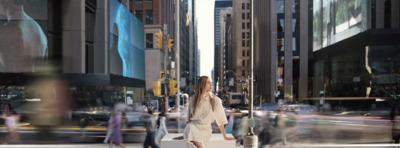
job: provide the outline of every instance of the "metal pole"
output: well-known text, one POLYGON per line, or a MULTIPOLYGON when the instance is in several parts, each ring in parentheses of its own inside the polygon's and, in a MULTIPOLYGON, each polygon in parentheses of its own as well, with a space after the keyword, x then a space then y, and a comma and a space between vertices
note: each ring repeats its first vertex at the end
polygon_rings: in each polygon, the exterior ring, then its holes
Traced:
POLYGON ((180 95, 179 97, 180 91, 180 0, 176 0, 175 3, 175 13, 176 17, 175 24, 175 44, 176 62, 176 72, 177 86, 178 90, 176 96, 176 103, 175 103, 177 113, 178 112, 180 112, 180 107, 179 109, 180 103, 180 95))
POLYGON ((168 88, 167 84, 168 78, 167 67, 168 59, 167 61, 168 56, 167 41, 167 24, 164 24, 163 27, 163 42, 162 46, 164 53, 164 84, 165 95, 164 98, 164 112, 167 113, 168 111, 169 106, 168 103, 168 96, 169 98, 168 92, 168 88))
POLYGON ((254 64, 253 60, 254 48, 254 0, 250 0, 250 12, 251 16, 250 21, 251 26, 250 29, 250 40, 251 44, 250 49, 250 74, 249 83, 250 81, 249 89, 250 93, 249 108, 248 128, 248 132, 244 139, 244 143, 243 144, 245 148, 257 148, 258 146, 258 139, 257 135, 254 134, 253 130, 254 126, 253 111, 253 101, 254 93, 253 95, 254 75, 254 64))

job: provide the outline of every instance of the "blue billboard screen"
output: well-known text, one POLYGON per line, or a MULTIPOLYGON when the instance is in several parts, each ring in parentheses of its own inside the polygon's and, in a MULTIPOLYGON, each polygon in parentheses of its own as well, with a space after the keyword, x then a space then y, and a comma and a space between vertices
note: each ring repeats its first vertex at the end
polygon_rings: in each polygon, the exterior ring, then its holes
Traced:
POLYGON ((110 0, 109 11, 110 9, 110 25, 109 23, 110 31, 110 35, 109 37, 110 45, 109 49, 110 73, 120 75, 127 77, 145 80, 145 70, 144 37, 144 27, 143 23, 136 18, 129 10, 116 0, 110 0))

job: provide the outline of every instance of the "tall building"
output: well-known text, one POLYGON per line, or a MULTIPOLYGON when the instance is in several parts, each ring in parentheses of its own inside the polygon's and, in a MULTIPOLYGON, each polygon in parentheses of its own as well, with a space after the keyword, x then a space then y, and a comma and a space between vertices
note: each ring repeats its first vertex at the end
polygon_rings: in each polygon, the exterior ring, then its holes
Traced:
MULTIPOLYGON (((166 63, 166 74, 168 78, 176 79, 175 73, 176 65, 171 65, 171 63, 177 63, 175 53, 175 45, 170 52, 166 53, 158 48, 155 47, 156 39, 155 33, 159 32, 163 32, 164 28, 163 27, 166 23, 166 31, 169 39, 176 40, 175 33, 175 0, 133 0, 130 4, 132 13, 133 13, 145 24, 146 44, 146 88, 149 92, 153 87, 153 81, 159 80, 159 75, 160 71, 164 71, 164 66, 166 63), (166 58, 164 61, 165 55, 167 54, 166 58)), ((186 78, 189 76, 184 73, 189 71, 189 27, 188 21, 189 5, 188 0, 183 0, 185 1, 181 1, 180 20, 180 58, 179 56, 180 64, 180 73, 182 73, 181 78, 185 81, 181 87, 183 91, 189 90, 189 79, 186 78)))
POLYGON ((311 17, 310 16, 311 12, 310 1, 296 0, 274 0, 268 1, 258 0, 254 0, 254 75, 255 79, 254 88, 254 93, 256 97, 261 99, 260 102, 276 102, 280 99, 290 102, 309 97, 309 79, 310 75, 308 66, 311 60, 310 43, 309 37, 311 33, 310 24, 311 17))
MULTIPOLYGON (((218 49, 220 38, 220 24, 219 26, 220 20, 219 21, 220 15, 220 11, 228 7, 232 7, 232 0, 217 0, 215 1, 214 16, 214 57, 214 71, 211 75, 214 84, 212 85, 214 86, 218 86, 215 84, 218 82, 219 70, 219 62, 218 58, 219 52, 219 47, 218 49)), ((216 92, 216 90, 215 89, 218 87, 213 87, 216 92)))
POLYGON ((189 3, 189 29, 189 66, 188 83, 187 87, 188 85, 189 90, 187 90, 189 94, 192 94, 194 90, 193 89, 196 85, 197 81, 196 77, 200 75, 200 71, 196 69, 198 69, 199 64, 197 60, 198 49, 197 40, 197 23, 196 18, 197 16, 195 12, 196 12, 195 6, 196 6, 195 0, 190 0, 189 3))
POLYGON ((385 1, 377 0, 336 1, 330 0, 313 0, 313 43, 314 73, 312 97, 359 97, 363 98, 368 97, 395 98, 399 96, 400 80, 400 46, 399 11, 400 5, 398 0, 389 0, 385 1))
POLYGON ((226 72, 228 78, 233 80, 234 84, 232 92, 242 92, 243 90, 241 86, 247 79, 249 75, 250 55, 250 0, 236 0, 233 2, 232 32, 232 40, 236 41, 232 43, 233 69, 227 69, 226 72))
POLYGON ((187 92, 190 90, 187 84, 189 83, 188 74, 187 72, 191 73, 190 72, 190 50, 189 52, 190 47, 190 43, 191 41, 189 36, 190 32, 190 22, 189 1, 191 0, 182 0, 184 1, 181 1, 180 9, 181 7, 180 14, 180 58, 179 56, 180 64, 180 72, 181 88, 181 92, 187 92))
POLYGON ((231 55, 227 55, 232 52, 232 48, 230 48, 232 43, 229 39, 230 39, 231 33, 230 31, 231 27, 232 11, 232 7, 228 7, 228 8, 220 10, 220 32, 220 42, 218 47, 219 49, 219 54, 217 59, 219 60, 219 67, 218 71, 219 75, 218 77, 219 87, 218 85, 219 90, 217 91, 221 97, 224 93, 222 92, 226 92, 228 91, 225 74, 226 70, 231 69, 232 69, 232 65, 230 68, 227 67, 228 63, 233 61, 228 61, 228 56, 232 56, 231 55))

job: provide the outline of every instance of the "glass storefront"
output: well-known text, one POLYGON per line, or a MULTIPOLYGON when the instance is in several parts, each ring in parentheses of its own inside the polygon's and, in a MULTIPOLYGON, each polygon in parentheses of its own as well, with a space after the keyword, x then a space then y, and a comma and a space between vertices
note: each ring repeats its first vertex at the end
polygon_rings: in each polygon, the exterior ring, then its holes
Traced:
POLYGON ((314 97, 318 97, 322 92, 324 97, 374 97, 393 98, 399 94, 400 82, 400 46, 368 46, 364 49, 352 49, 345 53, 339 54, 333 56, 321 55, 326 58, 316 58, 314 70, 314 86, 313 91, 314 97))

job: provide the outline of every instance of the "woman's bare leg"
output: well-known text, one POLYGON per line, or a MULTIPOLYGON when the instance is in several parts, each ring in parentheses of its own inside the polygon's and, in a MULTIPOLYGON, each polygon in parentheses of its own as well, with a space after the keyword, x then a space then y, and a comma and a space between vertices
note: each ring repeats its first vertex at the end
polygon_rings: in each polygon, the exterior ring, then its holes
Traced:
POLYGON ((204 148, 203 144, 200 142, 198 142, 192 141, 194 145, 198 148, 204 148))

